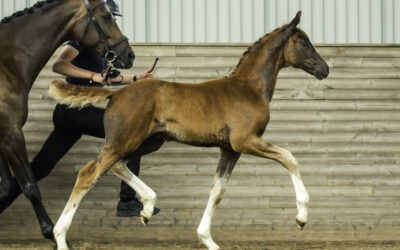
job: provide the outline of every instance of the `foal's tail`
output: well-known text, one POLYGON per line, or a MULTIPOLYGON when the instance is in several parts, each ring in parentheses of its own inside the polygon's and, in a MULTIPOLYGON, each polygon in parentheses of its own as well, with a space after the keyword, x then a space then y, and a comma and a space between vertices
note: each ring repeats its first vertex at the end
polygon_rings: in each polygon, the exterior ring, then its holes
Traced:
POLYGON ((57 100, 60 104, 64 104, 70 107, 75 107, 82 108, 90 104, 106 101, 113 93, 113 91, 109 90, 99 87, 91 87, 81 86, 70 84, 65 83, 64 81, 56 80, 51 83, 49 89, 49 93, 48 91, 49 96, 57 100))

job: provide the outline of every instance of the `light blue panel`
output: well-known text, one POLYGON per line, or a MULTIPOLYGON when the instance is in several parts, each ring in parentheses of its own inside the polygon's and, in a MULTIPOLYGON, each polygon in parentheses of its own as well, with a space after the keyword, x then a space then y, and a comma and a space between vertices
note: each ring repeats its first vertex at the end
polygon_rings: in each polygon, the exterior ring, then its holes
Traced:
POLYGON ((182 5, 183 25, 183 42, 195 42, 194 37, 194 18, 193 20, 194 14, 194 5, 193 0, 184 0, 182 1, 182 5))
POLYGON ((312 12, 312 16, 314 25, 312 25, 312 32, 313 36, 311 38, 312 42, 316 43, 314 42, 320 43, 324 41, 324 20, 323 9, 324 11, 323 5, 323 1, 319 0, 313 0, 312 3, 313 8, 312 12))
POLYGON ((224 42, 230 42, 229 32, 230 28, 230 24, 229 15, 230 11, 229 10, 229 0, 219 0, 218 3, 218 42, 226 43, 224 42))
POLYGON ((26 6, 26 0, 14 0, 14 9, 15 11, 22 10, 25 8, 26 8, 27 4, 26 6))
POLYGON ((369 43, 370 41, 370 5, 365 2, 367 1, 359 0, 359 41, 357 42, 364 43, 369 43))
POLYGON ((370 38, 370 42, 375 43, 382 43, 382 35, 383 37, 382 30, 382 1, 380 0, 370 0, 371 5, 370 18, 370 31, 371 33, 370 38))
POLYGON ((281 0, 277 1, 277 26, 282 26, 282 25, 287 23, 289 19, 288 14, 288 9, 289 11, 288 4, 288 0, 281 0))
POLYGON ((335 24, 336 32, 336 37, 335 42, 340 43, 346 43, 347 39, 347 9, 346 0, 336 0, 335 12, 336 26, 335 24))
POLYGON ((335 41, 335 1, 333 0, 325 0, 324 3, 324 42, 327 43, 334 43, 335 41))
POLYGON ((241 9, 241 0, 230 0, 230 27, 229 31, 230 35, 230 42, 234 43, 238 43, 242 42, 241 36, 242 32, 242 28, 241 9))
POLYGON ((140 42, 145 42, 146 40, 146 20, 146 0, 136 0, 134 1, 134 5, 133 16, 134 22, 132 26, 134 27, 134 40, 140 42))
POLYGON ((214 0, 206 0, 206 42, 210 43, 214 43, 218 42, 218 24, 217 26, 218 21, 217 14, 218 16, 217 10, 218 12, 218 2, 214 0))
MULTIPOLYGON (((312 28, 313 24, 312 15, 312 1, 310 0, 301 0, 300 5, 301 11, 302 9, 302 14, 300 23, 300 27, 308 34, 311 39, 313 35, 312 28)), ((294 14, 291 14, 290 19, 291 20, 294 16, 294 14)))
POLYGON ((157 42, 159 41, 158 32, 158 22, 159 18, 158 13, 158 1, 156 0, 147 0, 148 8, 147 13, 148 17, 147 22, 148 36, 147 41, 152 42, 157 42))
MULTIPOLYGON (((289 6, 288 15, 288 21, 292 19, 296 14, 299 11, 303 9, 301 8, 305 1, 297 0, 288 0, 288 8, 289 6)), ((302 13, 307 15, 311 16, 311 13, 302 13)), ((310 0, 305 0, 308 2, 310 2, 310 0)))
MULTIPOLYGON (((120 27, 132 42, 236 42, 252 42, 261 36, 290 21, 299 8, 303 11, 302 19, 300 25, 307 33, 313 42, 338 43, 400 43, 400 0, 116 0, 119 4, 124 17, 116 19, 120 27)), ((17 11, 31 6, 39 0, 0 0, 0 19, 17 11)))
POLYGON ((265 19, 266 19, 264 10, 265 10, 264 0, 254 0, 253 11, 253 40, 256 40, 267 33, 267 31, 265 25, 265 19))
POLYGON ((253 1, 243 0, 241 0, 241 16, 242 20, 241 25, 241 40, 242 42, 251 41, 255 40, 253 36, 253 30, 254 26, 253 21, 253 1))
POLYGON ((394 39, 394 43, 400 43, 400 7, 400 1, 398 0, 394 0, 393 12, 394 14, 394 29, 393 33, 394 39))
POLYGON ((170 4, 169 0, 159 0, 158 3, 158 8, 159 20, 158 25, 159 25, 158 29, 159 35, 159 42, 170 42, 170 4))
POLYGON ((171 0, 171 42, 181 42, 182 40, 182 13, 182 9, 181 0, 171 0))
POLYGON ((128 37, 130 41, 137 41, 135 35, 134 36, 135 33, 134 28, 135 30, 134 21, 134 1, 124 1, 121 5, 121 12, 123 16, 121 21, 121 25, 120 27, 124 35, 128 37))
MULTIPOLYGON (((123 29, 123 20, 126 20, 132 22, 132 18, 130 18, 131 14, 130 16, 120 17, 117 18, 117 23, 122 32, 126 35, 123 29), (129 19, 131 20, 128 20, 129 19)), ((117 3, 119 5, 121 13, 123 13, 123 9, 124 3, 122 0, 118 0, 117 3)), ((131 42, 131 38, 128 36, 127 36, 129 39, 131 42)))
POLYGON ((4 16, 8 16, 12 14, 16 11, 14 7, 14 1, 7 0, 3 0, 3 4, 2 8, 4 12, 4 16))
MULTIPOLYGON (((267 18, 266 19, 267 22, 265 26, 266 26, 267 30, 266 32, 268 33, 273 31, 278 25, 277 24, 277 5, 275 0, 267 0, 266 5, 265 4, 267 18)), ((279 25, 281 25, 280 23, 279 25)))
POLYGON ((354 43, 358 43, 359 39, 358 31, 359 23, 358 14, 359 16, 358 1, 359 0, 348 0, 347 3, 347 40, 346 42, 354 43))
POLYGON ((206 8, 206 1, 204 0, 194 0, 194 26, 195 36, 194 41, 202 43, 206 42, 206 12, 205 14, 206 8))
POLYGON ((393 43, 394 23, 393 8, 394 10, 393 0, 383 0, 382 5, 382 13, 386 13, 382 16, 382 30, 383 42, 386 43, 393 43))

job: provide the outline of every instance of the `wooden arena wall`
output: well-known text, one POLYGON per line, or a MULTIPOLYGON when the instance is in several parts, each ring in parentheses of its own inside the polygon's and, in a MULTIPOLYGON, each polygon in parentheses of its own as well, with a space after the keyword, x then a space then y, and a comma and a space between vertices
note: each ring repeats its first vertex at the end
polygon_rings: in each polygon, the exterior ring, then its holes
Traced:
MULTIPOLYGON (((217 240, 349 240, 353 239, 386 240, 398 239, 400 226, 400 48, 395 46, 357 46, 324 45, 316 47, 331 68, 328 79, 320 81, 298 69, 285 69, 281 71, 271 106, 271 120, 264 135, 265 140, 290 150, 298 160, 305 185, 311 197, 309 205, 309 222, 303 231, 298 231, 295 224, 296 208, 294 189, 287 171, 276 163, 270 160, 243 155, 234 170, 224 197, 216 212, 212 228, 217 240)), ((161 213, 151 219, 148 228, 143 228, 137 218, 118 218, 116 212, 120 181, 110 173, 103 177, 83 201, 75 217, 69 234, 71 238, 107 240, 170 239, 196 240, 195 229, 199 223, 208 198, 209 189, 218 161, 219 150, 215 148, 199 148, 173 143, 167 143, 160 151, 143 157, 140 176, 158 195, 157 207, 161 208, 161 213)), ((247 44, 228 45, 158 44, 135 44, 133 48, 137 57, 131 73, 138 73, 151 66, 156 56, 160 57, 155 77, 166 80, 184 82, 197 82, 220 77, 229 74, 235 67, 247 44)), ((97 155, 103 144, 103 140, 84 136, 59 163, 49 177, 39 183, 44 203, 52 219, 56 222, 70 195, 78 170, 97 155)), ((30 94, 28 121, 24 128, 30 159, 36 154, 52 129, 52 113, 55 102, 47 96, 49 82, 61 77, 50 70, 54 56, 41 73, 30 94)), ((21 196, 13 205, 0 216, 0 239, 18 238, 22 239, 41 238, 37 222, 29 202, 21 196)))

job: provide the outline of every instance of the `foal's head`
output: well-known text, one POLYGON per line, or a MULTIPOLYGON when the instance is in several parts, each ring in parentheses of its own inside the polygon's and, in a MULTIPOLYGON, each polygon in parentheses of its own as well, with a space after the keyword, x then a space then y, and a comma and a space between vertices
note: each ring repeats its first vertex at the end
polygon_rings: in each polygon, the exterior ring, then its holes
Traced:
POLYGON ((115 67, 120 68, 130 68, 134 62, 135 55, 130 46, 127 39, 121 32, 116 22, 115 13, 112 13, 109 8, 109 4, 116 4, 111 0, 79 0, 82 7, 82 16, 73 26, 71 31, 74 39, 88 47, 92 48, 101 55, 106 57, 107 60, 112 61, 115 67))
POLYGON ((327 64, 321 57, 315 49, 307 35, 304 31, 297 27, 300 21, 301 12, 299 11, 294 19, 287 25, 282 27, 282 31, 290 36, 284 47, 284 66, 291 66, 302 69, 307 72, 313 75, 320 80, 327 77, 329 73, 329 68, 327 64))

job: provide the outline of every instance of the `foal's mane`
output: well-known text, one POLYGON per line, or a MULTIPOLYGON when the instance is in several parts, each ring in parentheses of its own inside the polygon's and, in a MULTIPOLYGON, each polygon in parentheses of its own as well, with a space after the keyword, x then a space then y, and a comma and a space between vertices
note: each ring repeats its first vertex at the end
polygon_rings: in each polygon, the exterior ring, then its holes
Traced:
POLYGON ((234 70, 230 75, 231 75, 235 74, 239 66, 242 64, 243 60, 247 55, 256 53, 262 48, 264 43, 263 40, 266 37, 270 35, 274 32, 282 28, 283 27, 279 27, 272 31, 273 32, 268 33, 257 40, 255 43, 248 47, 248 49, 244 52, 239 60, 239 61, 234 70))
POLYGON ((57 1, 65 1, 63 0, 43 0, 45 1, 40 1, 34 4, 32 7, 26 8, 23 10, 17 11, 10 16, 6 17, 5 17, 0 21, 0 25, 3 23, 8 23, 10 22, 17 17, 19 17, 23 16, 27 14, 31 14, 35 11, 34 10, 42 7, 47 4, 50 4, 57 1))

